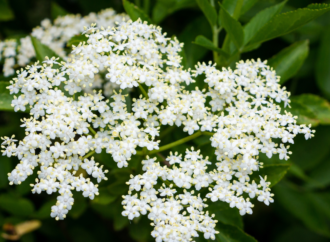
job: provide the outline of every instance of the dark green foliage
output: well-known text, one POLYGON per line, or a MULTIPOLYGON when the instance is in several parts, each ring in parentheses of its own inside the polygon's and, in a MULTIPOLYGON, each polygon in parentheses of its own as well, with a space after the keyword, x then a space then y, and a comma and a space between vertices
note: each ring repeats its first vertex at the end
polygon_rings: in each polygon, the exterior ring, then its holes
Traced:
POLYGON ((12 9, 11 9, 7 0, 0 0, 0 21, 9 21, 13 19, 14 19, 14 15, 12 9))
POLYGON ((218 242, 240 242, 238 241, 247 242, 257 242, 257 240, 251 236, 247 234, 242 230, 235 226, 230 225, 225 223, 219 222, 218 221, 216 228, 216 229, 221 232, 215 236, 218 242))
POLYGON ((295 75, 299 70, 303 64, 308 55, 309 49, 308 44, 308 40, 303 40, 305 41, 300 41, 296 42, 288 47, 284 49, 271 58, 269 60, 268 64, 272 67, 273 67, 276 72, 277 75, 281 77, 280 82, 282 84, 295 75))
POLYGON ((258 184, 260 180, 260 175, 263 179, 264 178, 266 177, 266 181, 271 183, 270 186, 271 187, 277 184, 285 175, 290 167, 290 164, 265 164, 264 167, 257 172, 254 172, 252 176, 251 175, 251 179, 256 181, 258 184))
POLYGON ((227 56, 228 58, 228 53, 227 53, 223 50, 214 45, 212 41, 201 35, 200 35, 198 36, 197 36, 194 43, 210 50, 218 52, 218 53, 226 58, 227 56))
POLYGON ((220 12, 220 15, 221 23, 234 43, 237 49, 240 49, 243 44, 244 38, 244 32, 242 27, 240 23, 235 19, 223 8, 222 8, 220 12))
POLYGON ((320 46, 318 51, 318 55, 316 69, 316 77, 317 83, 322 93, 328 98, 330 98, 330 70, 329 66, 330 58, 330 29, 329 27, 324 29, 324 32, 320 42, 320 46))

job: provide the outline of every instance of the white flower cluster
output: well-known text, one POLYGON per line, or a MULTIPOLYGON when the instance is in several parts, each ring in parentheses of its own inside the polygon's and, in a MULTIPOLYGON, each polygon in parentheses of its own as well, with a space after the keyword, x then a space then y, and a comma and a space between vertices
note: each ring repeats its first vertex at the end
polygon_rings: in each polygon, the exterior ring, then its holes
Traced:
POLYGON ((183 126, 183 130, 193 137, 209 134, 218 162, 215 170, 209 171, 210 162, 197 151, 187 150, 184 161, 179 154, 172 154, 167 158, 168 166, 162 166, 152 158, 143 161, 145 174, 135 176, 129 181, 130 193, 124 200, 125 210, 122 214, 131 219, 147 212, 155 227, 152 235, 159 241, 188 241, 200 231, 204 233, 204 237, 214 239, 216 222, 207 212, 203 212, 207 200, 214 202, 219 200, 239 209, 241 214, 252 213, 252 203, 244 194, 268 204, 273 201, 268 182, 261 177, 259 185, 249 177, 263 165, 257 160, 260 152, 270 157, 274 154, 279 154, 280 159, 288 159, 290 153, 285 143, 293 143, 293 138, 300 132, 308 139, 313 136, 313 131, 305 125, 298 125, 290 112, 281 112, 279 102, 289 103, 289 93, 278 84, 279 77, 264 61, 239 61, 235 70, 227 69, 218 70, 214 65, 198 64, 195 70, 183 70, 180 54, 182 46, 176 38, 168 38, 158 27, 137 21, 120 22, 118 27, 98 28, 93 24, 86 31, 89 40, 73 48, 70 59, 55 68, 56 58, 48 59, 41 66, 37 63, 21 71, 9 87, 11 94, 20 94, 12 101, 15 111, 26 109, 25 105, 30 105, 32 118, 24 120, 23 126, 27 135, 17 146, 13 138, 5 138, 3 145, 3 155, 18 157, 22 161, 9 175, 10 182, 16 184, 25 180, 35 167, 40 166, 39 178, 33 186, 33 192, 59 192, 58 203, 52 209, 52 216, 62 220, 73 204, 70 190, 74 189, 93 199, 98 193, 97 187, 86 175, 90 175, 99 182, 105 177, 103 169, 90 158, 94 152, 99 153, 104 149, 111 154, 118 167, 126 167, 132 155, 143 155, 159 149, 159 130, 161 125, 183 126), (117 84, 122 89, 139 87, 144 94, 132 100, 132 111, 127 110, 125 95, 120 91, 106 100, 101 92, 84 93, 96 81, 98 73, 104 73, 109 82, 117 84), (208 89, 187 91, 186 87, 192 84, 198 75, 202 75, 208 89), (209 191, 204 198, 194 192, 203 189, 209 191), (180 188, 193 190, 178 195, 180 188), (85 169, 85 173, 75 173, 80 168, 85 169), (159 187, 159 179, 165 184, 159 187), (141 193, 132 195, 133 190, 141 193))
POLYGON ((125 209, 122 213, 123 216, 127 216, 130 220, 148 213, 148 218, 153 221, 152 225, 155 227, 151 234, 158 241, 190 241, 192 237, 198 237, 198 232, 203 232, 206 239, 215 239, 215 234, 218 233, 215 229, 216 222, 209 213, 202 210, 207 207, 206 200, 201 198, 200 194, 195 194, 194 190, 190 192, 185 189, 194 189, 199 191, 202 187, 208 187, 213 181, 212 177, 206 172, 207 166, 210 162, 202 157, 199 152, 192 149, 191 152, 187 150, 185 159, 181 160, 181 156, 172 155, 167 158, 170 164, 175 164, 170 168, 166 166, 162 166, 153 158, 142 161, 144 174, 133 177, 127 183, 129 186, 129 195, 123 196, 124 199, 122 203, 125 209), (185 188, 181 194, 178 189, 185 188), (133 195, 134 190, 139 192, 133 195))
MULTIPOLYGON (((46 45, 54 51, 54 52, 66 60, 67 54, 65 50, 66 44, 73 36, 80 34, 83 30, 84 26, 88 26, 93 23, 96 23, 100 26, 115 26, 115 22, 122 22, 123 18, 130 19, 126 14, 118 14, 112 9, 106 9, 96 13, 90 13, 89 15, 82 17, 78 14, 77 15, 71 14, 57 17, 54 21, 54 25, 48 18, 41 21, 41 25, 33 29, 31 35, 37 38, 41 43, 46 45)), ((9 76, 14 74, 17 67, 23 67, 30 63, 33 57, 35 57, 35 53, 30 36, 27 36, 18 40, 14 39, 9 39, 4 41, 0 41, 0 60, 4 57, 3 76, 9 76)))
POLYGON ((131 178, 127 183, 129 186, 129 195, 124 196, 123 204, 125 209, 121 214, 132 220, 137 217, 148 214, 148 218, 153 221, 152 225, 155 226, 152 235, 158 241, 190 241, 192 237, 198 237, 198 232, 202 232, 205 239, 215 239, 215 234, 219 233, 215 229, 217 221, 213 219, 214 215, 213 216, 203 210, 208 207, 206 198, 210 198, 211 202, 221 201, 229 203, 231 208, 236 207, 240 210, 241 215, 253 213, 251 209, 253 206, 249 198, 244 199, 242 194, 246 193, 252 198, 258 195, 258 200, 263 202, 268 205, 273 199, 269 187, 270 183, 265 181, 262 177, 259 187, 253 180, 252 184, 236 182, 230 183, 233 174, 225 173, 221 167, 221 163, 216 164, 219 169, 208 172, 208 167, 211 163, 200 154, 200 150, 196 151, 192 148, 191 150, 187 150, 183 161, 181 155, 171 153, 167 160, 172 167, 162 166, 153 158, 142 161, 144 173, 131 178), (209 192, 203 200, 201 194, 195 194, 195 191, 199 191, 203 188, 208 188, 209 192), (138 192, 133 195, 134 191, 138 192))
MULTIPOLYGON (((18 62, 20 63, 27 64, 22 61, 25 57, 22 59, 22 55, 20 54, 17 55, 16 48, 17 50, 17 44, 16 40, 12 39, 8 39, 10 40, 0 41, 0 59, 1 61, 3 56, 4 60, 3 71, 4 76, 9 76, 14 74, 15 58, 16 54, 17 56, 18 62)), ((25 47, 30 46, 32 46, 31 41, 31 40, 28 36, 27 39, 25 38, 20 39, 25 47)), ((31 52, 26 49, 24 54, 26 55, 26 58, 36 56, 35 55, 34 51, 33 46, 31 52)))

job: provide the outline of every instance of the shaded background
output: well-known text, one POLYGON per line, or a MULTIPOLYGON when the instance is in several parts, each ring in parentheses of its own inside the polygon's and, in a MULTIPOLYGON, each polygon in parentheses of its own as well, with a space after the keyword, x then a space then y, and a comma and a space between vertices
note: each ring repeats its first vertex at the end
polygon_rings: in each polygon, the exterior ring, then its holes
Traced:
MULTIPOLYGON (((153 241, 150 235, 150 221, 144 216, 131 222, 121 216, 121 195, 126 193, 128 187, 123 183, 128 180, 129 171, 124 169, 119 171, 110 161, 105 163, 112 171, 110 175, 110 179, 102 185, 100 194, 106 194, 97 201, 90 202, 79 194, 73 195, 76 201, 66 220, 57 222, 50 217, 50 206, 55 203, 57 197, 44 194, 36 195, 31 194, 29 185, 35 177, 19 186, 8 186, 7 173, 13 169, 18 160, 0 157, 0 224, 4 233, 13 233, 13 225, 33 219, 41 220, 42 225, 39 229, 21 237, 20 241, 89 241, 153 241)), ((275 203, 269 206, 256 202, 253 215, 244 215, 244 231, 260 241, 281 242, 291 241, 312 242, 330 241, 330 126, 320 125, 316 128, 316 135, 312 140, 306 141, 302 137, 298 137, 291 149, 293 154, 290 160, 292 166, 285 178, 273 188, 275 195, 275 203)), ((327 59, 322 59, 320 46, 326 46, 330 29, 330 12, 295 31, 282 37, 263 43, 260 48, 242 55, 241 59, 257 58, 268 59, 295 41, 309 39, 309 54, 304 64, 295 76, 284 84, 293 95, 308 93, 317 94, 329 100, 330 95, 326 89, 330 84, 330 76, 326 79, 326 75, 318 76, 320 64, 330 65, 327 59)), ((213 59, 211 52, 192 43, 197 35, 203 35, 211 39, 211 28, 194 0, 187 1, 182 9, 171 9, 172 0, 153 0, 148 13, 170 36, 175 35, 184 43, 188 66, 192 67, 196 61, 208 61, 213 59), (169 7, 167 14, 161 17, 154 9, 159 4, 169 7)), ((8 0, 15 19, 0 22, 0 40, 29 34, 33 28, 39 25, 41 20, 54 17, 54 3, 70 13, 85 15, 91 12, 97 12, 106 8, 113 8, 118 12, 124 12, 121 0, 60 0, 56 1, 30 0, 8 0)), ((15 134, 20 141, 24 136, 23 129, 19 129, 20 119, 27 114, 7 112, 0 112, 0 136, 15 134)), ((240 17, 240 21, 244 24, 259 11, 281 1, 269 0, 260 0, 253 8, 240 17)), ((311 3, 322 3, 326 1, 289 0, 282 12, 306 6, 311 3)), ((162 141, 176 139, 185 134, 178 129, 162 141)), ((105 154, 101 154, 98 159, 105 161, 112 159, 105 154)), ((197 144, 189 143, 174 149, 179 150, 197 144)), ((224 30, 220 36, 220 43, 224 36, 224 30)), ((134 3, 142 4, 143 0, 134 3)))

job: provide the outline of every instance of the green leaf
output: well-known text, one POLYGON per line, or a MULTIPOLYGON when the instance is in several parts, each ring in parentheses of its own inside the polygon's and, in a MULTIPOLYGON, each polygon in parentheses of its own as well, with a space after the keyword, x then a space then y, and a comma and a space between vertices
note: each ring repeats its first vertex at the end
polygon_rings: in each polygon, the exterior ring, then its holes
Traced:
POLYGON ((13 12, 10 7, 7 0, 0 0, 0 21, 7 21, 11 20, 15 18, 13 12))
POLYGON ((290 104, 291 108, 287 107, 285 110, 293 114, 293 115, 298 117, 297 122, 299 124, 304 124, 308 125, 311 124, 312 126, 316 126, 319 124, 319 120, 317 118, 315 113, 308 107, 302 103, 298 102, 295 100, 291 100, 290 104))
POLYGON ((234 14, 235 8, 237 4, 238 0, 224 0, 222 4, 223 6, 230 15, 233 16, 234 14))
POLYGON ((216 226, 216 230, 220 232, 216 235, 217 242, 257 242, 257 240, 251 236, 247 234, 241 229, 237 227, 223 223, 219 221, 216 226))
POLYGON ((292 164, 290 168, 288 173, 305 181, 307 181, 311 180, 300 167, 294 164, 292 164))
POLYGON ((276 15, 280 12, 287 1, 284 1, 280 3, 265 9, 261 11, 252 18, 244 27, 244 44, 247 44, 270 20, 276 15))
MULTIPOLYGON (((224 0, 222 4, 223 6, 229 14, 233 17, 238 20, 241 15, 242 15, 252 7, 258 0, 224 0)), ((221 24, 220 25, 221 27, 221 24)))
POLYGON ((194 7, 197 3, 195 1, 187 0, 157 0, 157 1, 152 11, 152 19, 154 23, 158 24, 167 16, 181 9, 186 8, 194 7))
POLYGON ((208 0, 196 0, 199 7, 202 11, 207 19, 211 26, 212 27, 217 26, 217 14, 215 9, 210 3, 208 0))
POLYGON ((112 205, 113 209, 114 230, 118 231, 121 230, 128 225, 131 224, 130 220, 128 220, 128 218, 122 215, 123 207, 123 206, 121 203, 122 199, 119 199, 112 205))
POLYGON ((42 207, 36 212, 35 217, 39 219, 45 219, 50 217, 51 211, 51 207, 55 205, 56 204, 56 200, 54 199, 50 199, 52 200, 48 201, 42 205, 42 207))
POLYGON ((289 43, 293 43, 297 41, 304 40, 308 39, 311 45, 313 43, 319 42, 322 36, 322 33, 325 32, 325 26, 323 25, 316 19, 302 26, 298 29, 292 32, 281 37, 284 40, 289 43))
POLYGON ((119 196, 123 194, 127 193, 128 189, 128 187, 125 183, 125 181, 118 181, 113 183, 108 186, 108 191, 109 191, 111 195, 115 196, 119 196))
POLYGON ((102 205, 94 203, 90 203, 92 204, 90 205, 93 210, 103 217, 109 219, 113 219, 114 213, 114 207, 112 206, 106 205, 102 205))
POLYGON ((325 192, 323 193, 309 193, 308 196, 309 198, 316 207, 320 210, 321 210, 324 215, 326 215, 330 220, 330 205, 329 207, 330 201, 330 194, 325 192))
POLYGON ((219 53, 225 57, 226 58, 230 57, 229 56, 228 53, 223 50, 222 49, 215 46, 212 41, 201 35, 200 35, 196 37, 195 42, 193 42, 193 43, 201 46, 213 51, 215 51, 219 53))
POLYGON ((288 164, 274 164, 270 165, 264 165, 264 167, 259 169, 259 171, 253 173, 251 177, 251 180, 255 180, 258 183, 260 180, 260 175, 263 179, 266 175, 267 177, 267 181, 271 183, 270 186, 271 187, 278 183, 285 175, 290 167, 290 165, 288 164))
POLYGON ((191 68, 193 68, 196 63, 203 58, 208 51, 208 50, 204 48, 192 43, 192 42, 198 35, 202 35, 207 37, 208 38, 212 38, 212 35, 211 30, 207 21, 204 16, 200 16, 189 23, 181 33, 178 37, 178 38, 181 42, 185 43, 183 48, 184 48, 186 56, 187 62, 187 66, 191 68))
POLYGON ((239 214, 239 210, 236 208, 231 208, 228 203, 220 201, 215 202, 209 201, 208 200, 208 205, 207 210, 210 214, 214 214, 215 215, 215 219, 221 222, 222 223, 230 225, 243 229, 243 225, 242 216, 239 214))
POLYGON ((10 85, 10 83, 8 82, 0 82, 0 110, 5 111, 14 111, 14 109, 11 105, 12 99, 13 101, 13 96, 11 95, 9 90, 6 87, 10 85))
MULTIPOLYGON (((117 231, 121 230, 129 224, 129 221, 127 217, 122 216, 121 212, 120 213, 116 212, 118 213, 115 213, 114 217, 114 221, 113 226, 114 226, 114 230, 117 231)), ((118 210, 120 211, 122 210, 118 210)))
POLYGON ((330 143, 330 126, 320 125, 314 128, 315 132, 315 135, 312 139, 306 140, 303 135, 298 135, 294 140, 294 144, 290 145, 290 149, 292 152, 290 159, 293 163, 298 165, 302 169, 305 171, 310 170, 319 165, 322 161, 328 157, 330 159, 329 155, 330 151, 328 145, 324 145, 330 143))
POLYGON ((259 159, 257 159, 265 165, 263 166, 274 165, 290 165, 292 162, 290 160, 280 159, 278 154, 274 154, 271 158, 268 158, 266 154, 262 153, 259 153, 259 159))
POLYGON ((310 183, 310 182, 305 185, 310 188, 315 188, 319 187, 322 188, 326 186, 329 186, 330 182, 330 175, 329 177, 330 171, 330 154, 328 154, 309 174, 310 179, 314 181, 315 182, 310 183))
POLYGON ((262 45, 260 43, 256 43, 256 44, 249 45, 244 47, 242 51, 243 52, 248 52, 256 49, 260 47, 262 45))
POLYGON ((3 194, 1 195, 0 196, 0 207, 3 211, 4 210, 13 215, 16 215, 22 217, 26 217, 34 213, 34 207, 32 203, 28 200, 23 198, 18 198, 8 194, 3 194))
MULTIPOLYGON (((132 238, 136 241, 146 241, 150 240, 151 237, 150 233, 151 234, 152 229, 150 225, 150 220, 145 216, 138 220, 140 221, 135 222, 135 219, 129 226, 129 233, 132 238)), ((126 220, 128 220, 126 216, 126 220)))
POLYGON ((26 180, 19 185, 17 186, 15 186, 15 190, 18 194, 23 195, 30 193, 32 189, 30 185, 34 183, 36 178, 37 178, 37 174, 35 173, 31 174, 33 175, 28 176, 26 180))
POLYGON ((6 76, 6 77, 2 74, 4 73, 0 74, 0 82, 8 81, 6 82, 8 82, 12 80, 13 79, 13 75, 9 76, 6 76))
POLYGON ((77 200, 77 196, 75 196, 75 202, 68 214, 71 217, 75 219, 79 218, 85 211, 87 209, 88 205, 85 198, 79 198, 77 200))
POLYGON ((154 23, 158 24, 163 20, 165 19, 167 15, 171 14, 172 11, 175 12, 173 10, 171 11, 167 5, 166 2, 158 1, 157 2, 153 9, 152 10, 152 19, 154 23))
POLYGON ((135 21, 139 19, 139 18, 143 21, 147 21, 148 23, 152 23, 152 22, 149 17, 149 16, 136 6, 128 1, 129 0, 123 0, 123 5, 126 12, 132 20, 133 21, 135 21))
POLYGON ((198 147, 203 146, 207 144, 210 144, 211 143, 210 138, 209 136, 202 136, 195 138, 193 141, 194 143, 198 145, 198 147))
POLYGON ((252 8, 258 1, 259 0, 244 0, 243 5, 241 11, 241 15, 242 15, 252 8))
POLYGON ((240 49, 243 44, 244 36, 244 32, 242 27, 240 23, 236 20, 222 7, 221 8, 220 15, 220 19, 223 26, 233 42, 237 48, 238 49, 240 49))
POLYGON ((99 191, 99 195, 95 197, 92 201, 92 203, 100 204, 103 205, 107 205, 113 202, 118 197, 110 195, 107 188, 100 188, 99 191))
POLYGON ((54 20, 58 17, 60 16, 64 16, 68 14, 68 12, 57 4, 56 2, 52 2, 51 5, 51 15, 53 20, 54 20))
POLYGON ((315 205, 315 201, 314 201, 309 198, 315 194, 311 193, 301 192, 288 184, 283 182, 277 185, 274 189, 275 197, 278 202, 289 212, 302 221, 307 227, 315 232, 325 236, 330 237, 330 232, 327 219, 327 214, 318 206, 320 205, 315 205))
MULTIPOLYGON (((306 182, 305 187, 312 188, 323 188, 325 187, 323 183, 318 180, 311 177, 307 175, 306 174, 298 165, 292 164, 288 172, 290 176, 291 175, 292 175, 306 182)), ((320 166, 319 164, 318 168, 320 166)), ((328 170, 327 170, 328 172, 330 171, 328 170)), ((329 177, 328 175, 327 177, 329 177)))
POLYGON ((87 36, 80 34, 82 35, 77 35, 72 37, 67 43, 67 47, 72 47, 72 45, 76 46, 80 45, 78 44, 82 42, 87 42, 88 38, 89 37, 85 37, 87 36))
POLYGON ((292 97, 291 100, 304 105, 308 107, 314 114, 315 112, 316 117, 319 121, 320 124, 329 125, 330 123, 330 104, 328 101, 321 97, 313 94, 303 94, 301 95, 292 97))
POLYGON ((260 29, 256 35, 251 39, 250 44, 261 43, 268 40, 287 34, 294 30, 295 30, 316 18, 322 15, 330 10, 330 6, 326 4, 312 4, 305 8, 301 9, 276 15, 273 19, 260 29))
POLYGON ((297 42, 282 50, 270 59, 269 58, 268 64, 275 69, 277 75, 281 77, 280 80, 280 84, 282 84, 295 75, 299 70, 303 64, 308 55, 309 51, 309 45, 308 47, 309 41, 307 40, 297 42))
MULTIPOLYGON (((58 55, 52 50, 47 46, 43 44, 36 38, 32 36, 31 35, 31 40, 35 50, 36 54, 36 59, 42 63, 45 59, 46 56, 50 57, 48 58, 54 57, 58 57, 58 55)), ((60 61, 62 61, 61 57, 59 60, 60 61)))
POLYGON ((316 80, 319 87, 322 92, 323 93, 328 97, 326 98, 330 98, 330 70, 329 66, 330 60, 330 26, 324 30, 324 34, 321 40, 320 45, 318 49, 318 53, 316 65, 316 80))

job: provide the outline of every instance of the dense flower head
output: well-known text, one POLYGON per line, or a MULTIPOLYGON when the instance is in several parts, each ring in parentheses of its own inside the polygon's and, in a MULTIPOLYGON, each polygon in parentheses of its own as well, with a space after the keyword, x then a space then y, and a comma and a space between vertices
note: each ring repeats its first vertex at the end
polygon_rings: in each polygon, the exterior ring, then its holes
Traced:
POLYGON ((27 136, 17 143, 13 138, 4 138, 2 155, 17 156, 21 161, 9 175, 10 184, 20 184, 39 166, 38 178, 33 186, 32 193, 59 193, 57 204, 52 207, 51 216, 63 220, 73 204, 72 190, 81 191, 85 197, 92 199, 98 195, 97 183, 107 179, 102 165, 95 162, 92 155, 104 151, 111 154, 118 167, 126 167, 132 156, 144 150, 143 154, 159 149, 159 129, 163 125, 182 127, 183 131, 192 136, 206 135, 210 137, 211 144, 214 148, 217 161, 215 170, 210 169, 211 162, 198 150, 190 149, 184 154, 170 153, 163 165, 150 156, 143 160, 143 174, 132 176, 128 182, 129 194, 123 197, 124 215, 130 219, 147 214, 154 227, 152 234, 158 241, 188 241, 202 232, 206 239, 215 239, 215 225, 217 221, 207 211, 207 203, 221 201, 239 209, 241 215, 252 213, 253 204, 250 199, 256 198, 267 205, 273 202, 268 180, 264 176, 256 181, 251 179, 251 174, 263 168, 257 156, 264 152, 269 158, 278 153, 280 159, 289 159, 288 143, 293 143, 293 137, 302 132, 307 140, 313 136, 313 131, 307 125, 297 125, 296 118, 289 112, 283 112, 279 104, 290 105, 289 94, 279 83, 279 77, 265 62, 250 60, 238 62, 235 70, 228 68, 217 69, 213 64, 198 63, 193 71, 182 67, 180 52, 183 45, 175 38, 166 37, 159 27, 140 22, 122 21, 116 27, 98 28, 94 24, 84 30, 89 40, 74 47, 70 58, 60 64, 53 58, 22 69, 9 87, 11 93, 18 96, 11 102, 16 112, 30 106, 31 118, 22 120, 27 136), (120 88, 107 99, 99 89, 90 90, 98 75, 105 76, 107 82, 117 84, 120 88), (145 95, 132 99, 131 111, 128 109, 126 91, 131 88, 140 88, 145 95), (205 83, 205 89, 194 88, 190 91, 186 88, 194 83, 197 76, 202 76, 205 83))
POLYGON ((232 174, 229 172, 224 172, 221 163, 217 163, 218 169, 208 172, 208 166, 212 163, 200 154, 200 150, 196 151, 192 146, 191 150, 187 150, 184 160, 177 154, 171 154, 167 159, 170 163, 175 159, 175 163, 172 167, 163 166, 153 158, 147 156, 147 160, 142 161, 144 173, 131 178, 127 183, 129 186, 129 195, 124 196, 123 204, 125 209, 121 214, 131 220, 138 216, 147 214, 152 223, 155 227, 152 234, 156 241, 170 241, 170 237, 175 237, 174 241, 188 241, 193 237, 198 237, 198 232, 202 232, 205 239, 215 239, 215 234, 219 233, 215 229, 216 221, 211 214, 207 211, 208 201, 213 202, 220 201, 229 203, 229 207, 235 207, 239 209, 241 215, 251 214, 253 205, 249 199, 258 196, 258 200, 263 202, 267 205, 273 201, 273 194, 270 193, 269 184, 262 177, 259 186, 254 182, 242 182, 235 180, 232 183, 232 174), (207 188, 205 198, 199 193, 203 188, 207 188), (247 193, 250 198, 243 199, 243 193, 247 193))
MULTIPOLYGON (((53 22, 49 19, 45 19, 41 21, 41 25, 33 29, 31 35, 39 40, 41 43, 46 45, 54 51, 58 55, 65 59, 68 57, 65 47, 67 42, 74 36, 81 33, 84 29, 84 27, 93 23, 96 23, 100 26, 108 26, 112 27, 116 25, 116 22, 120 22, 124 19, 130 19, 126 14, 118 14, 111 8, 100 11, 99 13, 91 13, 83 17, 78 14, 69 14, 57 17, 53 22)), ((4 41, 0 41, 0 60, 4 57, 3 76, 10 76, 14 74, 17 67, 23 67, 30 63, 36 55, 31 40, 30 35, 17 40, 15 39, 9 39, 4 41)))

